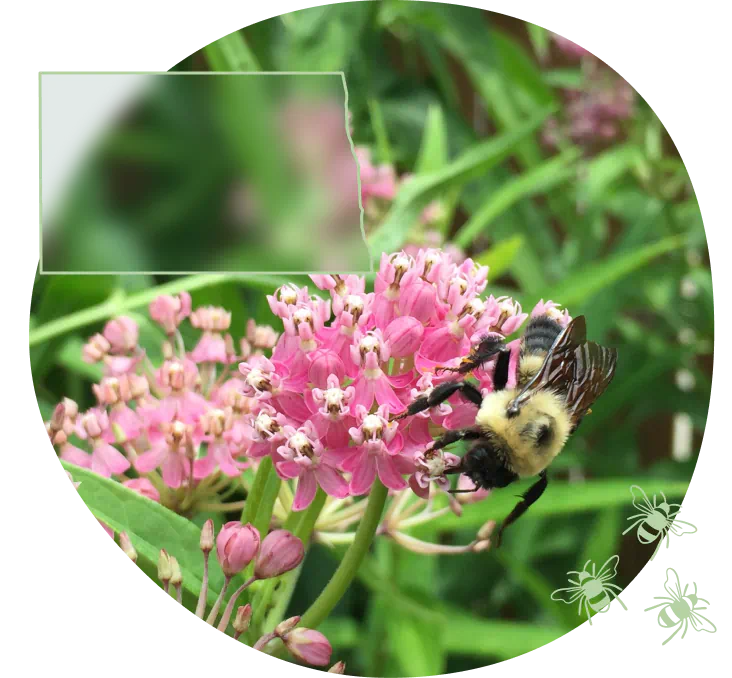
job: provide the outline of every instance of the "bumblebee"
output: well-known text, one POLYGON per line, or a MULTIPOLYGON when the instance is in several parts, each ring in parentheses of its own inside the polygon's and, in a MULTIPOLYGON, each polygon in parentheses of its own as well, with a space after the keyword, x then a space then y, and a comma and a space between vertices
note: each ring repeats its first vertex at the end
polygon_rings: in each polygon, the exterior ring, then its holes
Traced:
POLYGON ((542 495, 548 484, 546 469, 565 446, 567 439, 577 428, 592 405, 607 388, 615 373, 617 351, 586 340, 586 324, 584 316, 575 317, 565 328, 546 315, 531 319, 521 340, 515 388, 507 388, 512 353, 499 335, 485 336, 457 368, 437 368, 465 375, 487 363, 491 363, 494 391, 484 397, 472 383, 459 379, 442 382, 429 393, 416 399, 399 418, 412 415, 438 405, 458 392, 478 409, 474 426, 460 430, 449 430, 434 442, 433 449, 440 449, 460 440, 472 440, 476 443, 464 456, 460 465, 449 472, 468 475, 477 489, 503 488, 522 478, 538 476, 539 480, 531 486, 500 526, 494 543, 499 546, 505 529, 527 511, 542 495))

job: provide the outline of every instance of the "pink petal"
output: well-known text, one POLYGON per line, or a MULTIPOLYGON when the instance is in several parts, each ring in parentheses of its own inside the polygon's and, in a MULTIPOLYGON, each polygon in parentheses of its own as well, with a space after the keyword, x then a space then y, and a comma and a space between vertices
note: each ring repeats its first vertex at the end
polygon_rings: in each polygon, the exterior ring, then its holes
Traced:
POLYGON ((305 509, 311 504, 315 496, 317 488, 317 484, 314 473, 310 472, 306 472, 299 476, 297 488, 293 502, 292 509, 298 511, 305 509))
POLYGON ((302 469, 299 465, 292 461, 281 461, 276 464, 276 470, 279 476, 286 480, 296 478, 299 476, 302 469))
POLYGON ((379 405, 387 405, 391 413, 396 414, 403 412, 406 407, 399 399, 385 374, 377 379, 372 380, 376 399, 379 405))
POLYGON ((134 465, 137 471, 141 473, 147 473, 152 471, 162 464, 167 454, 167 447, 163 444, 154 447, 150 450, 142 454, 135 460, 134 465))
POLYGON ((429 498, 430 491, 429 484, 424 487, 416 480, 416 475, 412 475, 409 479, 409 485, 412 490, 415 494, 421 498, 425 499, 429 498))
POLYGON ((65 461, 84 468, 90 468, 92 461, 91 456, 87 453, 79 448, 70 444, 66 444, 61 451, 60 458, 65 461))
POLYGON ((362 495, 368 492, 374 482, 376 475, 376 464, 374 458, 370 455, 366 453, 362 453, 360 457, 360 463, 353 468, 353 474, 349 488, 351 494, 355 496, 362 495))
POLYGON ((314 472, 318 482, 324 492, 330 496, 338 498, 343 498, 349 496, 349 489, 348 484, 343 477, 332 468, 321 464, 314 472))
POLYGON ((386 455, 379 455, 376 461, 376 465, 381 482, 387 487, 394 490, 400 490, 406 488, 407 484, 400 474, 396 464, 392 458, 386 455))
POLYGON ((352 385, 355 390, 355 395, 350 404, 351 413, 355 413, 358 406, 361 405, 368 411, 372 406, 374 399, 374 380, 367 379, 361 374, 352 385))
POLYGON ((94 470, 95 457, 100 464, 109 469, 112 474, 119 474, 123 473, 130 468, 130 463, 124 455, 115 448, 107 443, 101 442, 96 445, 92 455, 92 467, 94 470))
POLYGON ((216 467, 216 458, 209 452, 206 457, 201 458, 194 460, 194 472, 193 474, 196 481, 207 477, 213 473, 216 467))
POLYGON ((180 487, 187 472, 184 466, 185 461, 179 454, 168 454, 162 464, 162 475, 164 483, 173 489, 180 487))

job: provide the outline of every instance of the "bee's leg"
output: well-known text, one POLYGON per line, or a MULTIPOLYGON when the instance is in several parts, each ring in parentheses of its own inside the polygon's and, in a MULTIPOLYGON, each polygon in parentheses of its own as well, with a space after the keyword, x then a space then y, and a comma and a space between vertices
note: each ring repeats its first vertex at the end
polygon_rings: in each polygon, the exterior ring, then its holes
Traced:
MULTIPOLYGON (((505 361, 505 370, 507 379, 508 365, 510 354, 509 349, 505 346, 504 339, 497 335, 489 335, 481 340, 479 344, 463 359, 458 367, 438 367, 435 371, 443 371, 456 372, 460 374, 466 374, 476 369, 499 353, 498 362, 505 361)), ((504 371, 503 365, 500 371, 504 371)))
POLYGON ((444 434, 436 439, 430 449, 433 450, 438 450, 461 440, 477 440, 483 435, 478 429, 470 429, 449 430, 444 434))
POLYGON ((527 511, 530 506, 539 499, 547 487, 548 483, 546 471, 542 471, 539 475, 539 480, 530 487, 524 495, 522 499, 505 519, 498 530, 495 542, 496 547, 500 546, 502 535, 505 529, 527 511))
POLYGON ((456 392, 460 392, 465 398, 478 407, 482 404, 482 395, 478 389, 468 382, 462 381, 446 381, 433 388, 429 394, 421 396, 416 399, 410 404, 405 412, 397 416, 392 418, 392 421, 401 419, 418 413, 439 405, 444 402, 456 392))

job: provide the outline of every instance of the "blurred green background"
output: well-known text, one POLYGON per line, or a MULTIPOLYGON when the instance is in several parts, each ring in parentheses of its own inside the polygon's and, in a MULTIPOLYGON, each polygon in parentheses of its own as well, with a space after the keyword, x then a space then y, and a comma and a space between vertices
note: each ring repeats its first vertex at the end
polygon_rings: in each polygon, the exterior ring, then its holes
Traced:
MULTIPOLYGON (((693 473, 705 425, 712 372, 713 322, 712 284, 701 214, 687 173, 661 122, 638 94, 611 128, 584 126, 606 88, 626 97, 628 87, 609 69, 586 55, 577 58, 542 28, 503 16, 458 6, 388 0, 319 7, 275 18, 231 34, 178 63, 176 70, 343 70, 347 81, 355 144, 370 147, 375 163, 393 163, 398 174, 415 173, 369 230, 376 251, 397 249, 427 235, 414 227, 422 210, 437 199, 443 210, 436 226, 440 239, 491 265, 488 293, 514 295, 528 311, 541 297, 565 304, 573 315, 586 314, 591 339, 619 348, 616 380, 551 469, 552 486, 563 488, 535 505, 497 552, 436 558, 411 554, 378 540, 357 583, 323 628, 352 676, 418 676, 465 670, 507 659, 547 643, 582 622, 575 609, 550 600, 551 590, 567 585, 566 574, 591 558, 600 565, 615 552, 621 556, 617 583, 625 587, 648 561, 654 547, 640 545, 632 534, 620 537, 633 510, 628 486, 636 482, 648 492, 665 490, 679 500, 693 473)), ((165 277, 38 276, 31 311, 31 356, 36 390, 43 415, 65 394, 88 406, 94 370, 79 359, 82 341, 115 312, 143 313, 156 284, 191 286, 194 304, 215 303, 233 310, 232 334, 238 341, 248 316, 264 324, 273 321, 263 296, 283 280, 276 276, 197 276, 193 282, 165 277)), ((502 518, 514 492, 466 508, 463 518, 447 517, 423 529, 449 543, 466 543, 486 518, 502 518)), ((339 555, 317 545, 309 556, 292 604, 293 611, 306 609, 333 572, 339 555)), ((191 172, 192 191, 170 203, 171 218, 204 216, 221 204, 222 196, 191 172)), ((93 190, 87 197, 94 218, 104 218, 105 204, 93 190)), ((149 148, 128 149, 130 162, 149 148)), ((182 111, 173 111, 185 125, 192 121, 182 111)))

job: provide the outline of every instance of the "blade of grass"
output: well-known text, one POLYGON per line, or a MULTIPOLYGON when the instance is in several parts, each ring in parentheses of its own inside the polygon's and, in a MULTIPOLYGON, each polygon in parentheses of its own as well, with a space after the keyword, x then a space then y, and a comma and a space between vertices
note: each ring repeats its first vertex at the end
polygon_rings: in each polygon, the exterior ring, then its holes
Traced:
POLYGON ((371 237, 372 250, 376 253, 396 251, 401 247, 408 232, 424 207, 441 193, 457 186, 461 186, 504 160, 512 154, 518 144, 538 129, 550 113, 547 108, 508 132, 496 136, 471 148, 456 159, 437 171, 415 177, 402 188, 382 225, 371 237))
POLYGON ((483 204, 462 227, 454 237, 454 242, 465 249, 499 216, 521 199, 549 191, 576 176, 575 163, 581 155, 580 149, 570 149, 536 166, 506 183, 483 204))

